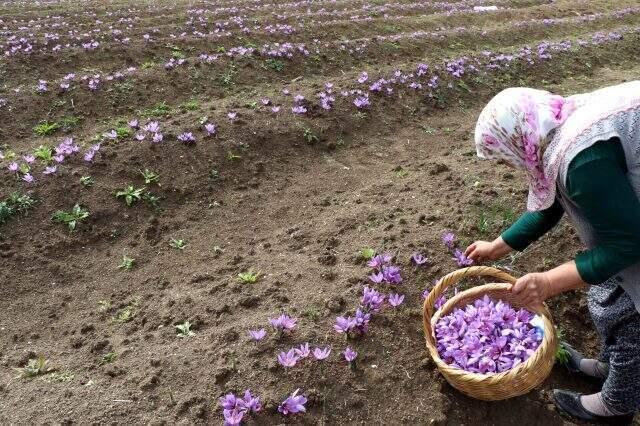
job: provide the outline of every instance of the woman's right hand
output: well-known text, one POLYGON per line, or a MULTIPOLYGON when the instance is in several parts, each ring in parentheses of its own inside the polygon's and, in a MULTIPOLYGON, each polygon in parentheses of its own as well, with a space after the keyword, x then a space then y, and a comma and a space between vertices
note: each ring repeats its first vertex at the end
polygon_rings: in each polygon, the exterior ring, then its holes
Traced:
POLYGON ((474 263, 479 263, 485 261, 497 260, 501 258, 512 250, 502 239, 500 236, 497 239, 491 242, 485 241, 477 241, 471 244, 465 251, 465 255, 469 258, 473 259, 474 263))

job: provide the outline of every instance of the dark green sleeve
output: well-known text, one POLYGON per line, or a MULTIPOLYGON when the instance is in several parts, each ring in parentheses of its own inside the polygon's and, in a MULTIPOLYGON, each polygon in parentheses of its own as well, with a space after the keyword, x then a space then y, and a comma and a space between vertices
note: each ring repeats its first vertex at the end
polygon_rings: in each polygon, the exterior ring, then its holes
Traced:
POLYGON ((569 196, 580 209, 594 230, 596 241, 596 246, 579 254, 575 259, 578 271, 582 279, 589 284, 595 284, 603 282, 618 272, 640 260, 640 202, 626 175, 627 170, 624 152, 618 139, 601 141, 577 155, 569 166, 567 177, 567 188, 569 196))
POLYGON ((556 225, 562 217, 564 211, 557 198, 551 207, 544 210, 533 212, 526 212, 510 227, 501 235, 506 244, 513 249, 521 251, 538 239, 556 225))

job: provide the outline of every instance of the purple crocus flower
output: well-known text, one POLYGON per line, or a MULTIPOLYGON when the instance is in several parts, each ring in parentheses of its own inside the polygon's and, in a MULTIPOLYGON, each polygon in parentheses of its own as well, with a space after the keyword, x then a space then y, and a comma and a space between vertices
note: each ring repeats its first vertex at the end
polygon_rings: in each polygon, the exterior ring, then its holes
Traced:
POLYGON ((27 155, 23 156, 24 161, 29 164, 33 163, 35 160, 35 156, 31 155, 27 155))
POLYGON ((399 284, 402 282, 402 278, 400 274, 400 268, 396 266, 392 265, 387 265, 382 267, 382 273, 385 281, 392 284, 399 284))
POLYGON ((179 141, 185 144, 195 144, 196 141, 194 135, 190 132, 185 132, 177 136, 178 141, 179 141))
POLYGON ((265 329, 259 329, 257 330, 249 330, 249 332, 248 332, 252 339, 257 342, 258 341, 262 340, 266 335, 266 333, 265 329))
POLYGON ((115 130, 111 130, 111 131, 103 133, 102 137, 113 140, 117 139, 117 134, 115 130))
POLYGON ((469 266, 473 264, 473 260, 469 258, 459 249, 455 249, 454 254, 454 258, 456 261, 458 266, 461 267, 469 266))
POLYGON ((271 101, 270 99, 266 98, 262 98, 261 101, 262 104, 266 106, 270 105, 271 101))
POLYGON ((237 112, 229 112, 228 111, 227 116, 231 121, 234 121, 237 117, 237 112))
POLYGON ((299 358, 296 354, 295 349, 291 349, 287 352, 281 352, 277 357, 278 361, 283 367, 288 368, 295 366, 299 358))
POLYGON ((368 266, 377 270, 381 269, 384 265, 388 264, 392 260, 392 256, 389 254, 385 253, 385 254, 376 255, 367 262, 367 266, 368 266))
POLYGON ((33 177, 30 173, 27 173, 22 176, 22 180, 28 183, 33 183, 35 179, 33 177))
POLYGON ((242 401, 238 398, 232 393, 229 393, 224 396, 219 398, 219 402, 223 409, 227 410, 231 410, 235 409, 238 404, 242 404, 242 401))
POLYGON ((368 79, 368 73, 365 71, 363 71, 359 77, 358 80, 358 82, 362 84, 366 82, 368 79))
POLYGON ((304 106, 300 105, 297 105, 291 108, 292 113, 300 115, 304 114, 308 111, 307 110, 304 106))
POLYGON ((354 330, 360 334, 364 334, 368 330, 368 326, 371 316, 369 313, 366 313, 359 308, 355 312, 355 323, 354 330))
POLYGON ((323 349, 316 347, 313 351, 313 356, 318 360, 323 360, 327 358, 330 354, 332 349, 328 346, 323 349))
POLYGON ((425 264, 429 261, 428 260, 426 257, 419 253, 414 253, 411 258, 411 259, 415 265, 420 266, 425 264))
POLYGON ((217 133, 217 129, 215 124, 211 123, 208 123, 204 125, 204 127, 207 132, 208 136, 212 136, 216 134, 217 133))
POLYGON ((384 302, 384 296, 376 290, 365 286, 363 290, 363 296, 360 301, 362 306, 366 309, 371 312, 376 312, 380 310, 384 302))
POLYGON ((261 411, 262 407, 261 403, 260 398, 255 395, 254 396, 248 388, 245 393, 242 401, 246 410, 255 413, 261 411))
POLYGON ((359 109, 363 109, 367 108, 370 104, 369 97, 367 96, 362 96, 354 99, 353 104, 359 109))
POLYGON ((448 232, 444 234, 443 234, 442 238, 443 244, 451 250, 453 250, 455 245, 455 236, 452 232, 448 232))
POLYGON ((279 106, 273 106, 271 109, 272 112, 274 113, 278 113, 280 111, 281 107, 279 106))
POLYGON ((162 133, 161 133, 157 132, 159 133, 154 133, 152 140, 154 143, 158 143, 162 142, 163 138, 163 137, 162 133))
POLYGON ((354 351, 350 346, 348 347, 347 347, 343 353, 344 356, 346 361, 350 363, 351 363, 356 359, 357 355, 358 355, 356 351, 354 351))
POLYGON ((139 141, 143 141, 145 139, 146 135, 143 133, 138 132, 135 136, 135 139, 139 141))
POLYGON ((389 294, 388 300, 389 304, 393 307, 397 307, 402 304, 406 296, 395 293, 390 295, 389 294))
POLYGON ((346 334, 348 335, 351 330, 353 330, 356 325, 356 320, 352 317, 345 317, 341 316, 336 318, 336 323, 333 328, 340 334, 346 334))
POLYGON ((300 358, 306 358, 310 355, 310 351, 309 344, 308 342, 304 344, 301 344, 298 348, 294 348, 295 354, 300 358))
POLYGON ((282 402, 279 407, 278 410, 281 414, 286 415, 294 414, 302 412, 306 412, 305 404, 307 403, 307 398, 302 395, 298 395, 299 389, 297 389, 294 393, 282 402))
POLYGON ((55 166, 47 166, 43 172, 43 174, 47 175, 56 173, 57 169, 57 166, 53 165, 55 166))
POLYGON ((138 129, 139 127, 139 121, 137 119, 133 119, 129 121, 128 120, 128 125, 133 129, 138 129))
POLYGON ((144 130, 150 133, 158 133, 160 130, 160 126, 158 122, 156 121, 151 121, 146 125, 144 126, 144 130))
POLYGON ((368 277, 372 282, 377 284, 383 282, 384 280, 384 276, 382 272, 378 272, 370 275, 368 277))
POLYGON ((66 156, 62 154, 58 154, 59 155, 55 155, 53 158, 56 162, 61 163, 64 161, 65 157, 66 156))
POLYGON ((276 329, 282 331, 289 331, 293 330, 296 326, 297 320, 292 318, 285 314, 283 314, 278 317, 273 319, 269 319, 270 324, 276 329))
POLYGON ((245 411, 238 409, 234 409, 232 410, 223 410, 224 422, 224 426, 237 426, 241 425, 245 412, 245 411))
POLYGON ((17 172, 19 170, 19 166, 17 162, 13 162, 8 165, 8 170, 12 172, 17 172))

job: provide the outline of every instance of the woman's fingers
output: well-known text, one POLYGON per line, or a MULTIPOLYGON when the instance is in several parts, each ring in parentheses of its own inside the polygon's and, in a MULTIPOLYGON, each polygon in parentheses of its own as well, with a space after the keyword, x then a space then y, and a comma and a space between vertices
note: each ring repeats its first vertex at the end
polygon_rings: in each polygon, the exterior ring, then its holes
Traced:
POLYGON ((465 252, 465 256, 470 257, 471 257, 473 252, 475 251, 477 246, 476 242, 474 242, 466 248, 465 252))

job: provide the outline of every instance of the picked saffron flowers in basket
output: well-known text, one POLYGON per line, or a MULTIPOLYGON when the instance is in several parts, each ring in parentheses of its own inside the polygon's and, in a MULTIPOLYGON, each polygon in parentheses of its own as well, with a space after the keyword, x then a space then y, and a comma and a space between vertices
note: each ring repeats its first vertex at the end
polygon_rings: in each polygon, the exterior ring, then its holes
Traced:
POLYGON ((545 330, 536 324, 540 318, 524 308, 516 309, 501 300, 495 301, 486 295, 463 308, 457 307, 449 314, 440 318, 434 327, 438 351, 442 360, 448 364, 470 372, 485 374, 503 372, 519 365, 533 354, 540 344, 545 330))

